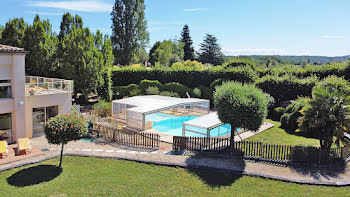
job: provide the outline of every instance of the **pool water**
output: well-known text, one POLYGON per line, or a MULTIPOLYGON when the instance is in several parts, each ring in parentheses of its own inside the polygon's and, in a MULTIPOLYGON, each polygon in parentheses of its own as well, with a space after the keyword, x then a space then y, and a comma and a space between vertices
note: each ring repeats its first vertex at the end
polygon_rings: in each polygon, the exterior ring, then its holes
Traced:
MULTIPOLYGON (((153 121, 152 128, 160 132, 176 136, 182 136, 182 131, 183 123, 192 119, 198 118, 200 116, 177 116, 168 114, 160 113, 156 113, 152 114, 146 115, 146 121, 153 121)), ((215 128, 210 131, 210 135, 211 137, 218 136, 222 136, 230 134, 231 129, 230 125, 226 124, 219 127, 215 128)), ((187 126, 186 128, 188 129, 206 134, 206 130, 197 127, 187 126)), ((186 131, 186 136, 197 137, 206 137, 206 135, 202 135, 194 132, 186 131)))

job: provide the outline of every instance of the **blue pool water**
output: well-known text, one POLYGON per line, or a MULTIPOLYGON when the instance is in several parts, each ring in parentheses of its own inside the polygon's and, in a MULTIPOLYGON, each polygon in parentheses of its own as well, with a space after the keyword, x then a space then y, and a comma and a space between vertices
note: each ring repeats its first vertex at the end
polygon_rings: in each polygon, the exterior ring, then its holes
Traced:
MULTIPOLYGON (((151 121, 153 122, 152 126, 155 130, 168 134, 178 136, 182 136, 182 132, 183 122, 185 122, 192 119, 198 118, 200 116, 176 116, 167 114, 159 113, 156 113, 152 114, 146 115, 146 121, 151 121)), ((211 137, 218 136, 223 136, 229 134, 230 134, 231 129, 230 125, 226 124, 219 127, 215 128, 210 131, 210 135, 211 137)), ((187 126, 186 129, 187 129, 199 132, 204 133, 206 134, 206 130, 197 127, 187 126)), ((197 137, 206 137, 206 135, 204 135, 188 131, 186 131, 186 136, 197 137)))

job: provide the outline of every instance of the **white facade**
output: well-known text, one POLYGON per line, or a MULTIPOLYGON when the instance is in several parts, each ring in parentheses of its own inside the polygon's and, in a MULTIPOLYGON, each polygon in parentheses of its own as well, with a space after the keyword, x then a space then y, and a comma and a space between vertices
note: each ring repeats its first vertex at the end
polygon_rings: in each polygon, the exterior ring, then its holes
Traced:
POLYGON ((25 57, 26 53, 23 49, 11 47, 9 51, 8 46, 0 45, 0 140, 4 138, 9 141, 15 141, 19 138, 24 137, 33 137, 33 124, 40 123, 43 128, 48 116, 45 115, 49 114, 50 115, 70 113, 72 105, 71 91, 51 91, 47 94, 29 94, 26 88, 25 65, 25 57), (33 114, 34 113, 40 116, 39 121, 35 122, 33 114), (43 111, 45 113, 37 113, 43 111), (9 132, 5 134, 4 132, 9 132))

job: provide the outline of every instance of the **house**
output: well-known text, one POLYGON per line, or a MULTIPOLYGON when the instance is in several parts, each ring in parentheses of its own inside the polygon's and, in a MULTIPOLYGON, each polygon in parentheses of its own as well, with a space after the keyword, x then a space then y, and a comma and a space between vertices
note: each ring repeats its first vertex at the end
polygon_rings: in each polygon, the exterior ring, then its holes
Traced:
POLYGON ((0 45, 0 140, 5 139, 10 142, 14 142, 19 138, 26 137, 30 138, 44 134, 44 126, 49 118, 60 114, 71 113, 72 104, 73 81, 69 80, 30 76, 25 76, 25 57, 27 53, 23 48, 12 47, 4 45, 0 45))

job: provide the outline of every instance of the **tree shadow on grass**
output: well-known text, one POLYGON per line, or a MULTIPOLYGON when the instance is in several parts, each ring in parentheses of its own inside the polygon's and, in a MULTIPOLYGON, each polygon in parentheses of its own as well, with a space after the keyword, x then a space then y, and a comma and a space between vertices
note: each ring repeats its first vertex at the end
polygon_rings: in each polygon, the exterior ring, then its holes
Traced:
MULTIPOLYGON (((243 176, 242 172, 244 171, 246 165, 245 161, 242 157, 238 156, 234 156, 227 154, 197 154, 191 157, 186 160, 186 164, 190 166, 204 166, 202 167, 190 167, 186 169, 191 173, 194 174, 202 180, 206 184, 213 188, 215 187, 228 186, 232 185, 232 184, 243 176)), ((239 153, 238 150, 235 150, 235 155, 240 155, 240 151, 239 153)))
POLYGON ((36 166, 24 169, 17 172, 11 176, 7 178, 7 180, 8 184, 13 185, 11 186, 22 187, 29 186, 39 184, 44 182, 48 182, 59 176, 62 172, 62 168, 52 165, 39 165, 37 166, 36 166))

